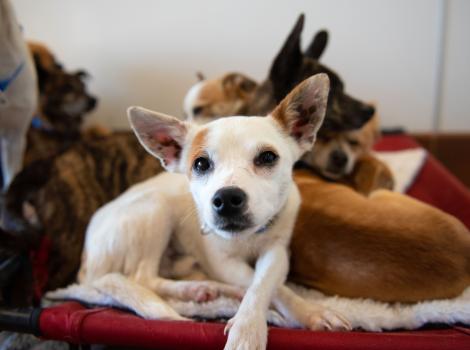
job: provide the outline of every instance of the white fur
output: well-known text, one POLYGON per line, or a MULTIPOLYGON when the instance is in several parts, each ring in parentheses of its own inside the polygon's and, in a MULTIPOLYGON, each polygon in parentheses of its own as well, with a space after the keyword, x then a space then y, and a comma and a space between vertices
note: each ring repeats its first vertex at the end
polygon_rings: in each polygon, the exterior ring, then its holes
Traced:
POLYGON ((194 116, 193 109, 195 105, 195 102, 198 100, 200 92, 205 82, 201 81, 193 85, 188 91, 184 98, 183 103, 183 108, 185 116, 187 120, 192 122, 194 120, 194 116))
POLYGON ((1 164, 3 179, 3 189, 6 189, 17 172, 21 169, 26 142, 26 133, 29 127, 34 112, 37 107, 37 97, 36 76, 31 57, 22 36, 20 28, 9 0, 0 0, 0 80, 6 79, 11 76, 16 69, 24 62, 24 67, 3 93, 0 90, 0 138, 1 164))
POLYGON ((393 151, 385 152, 387 151, 373 152, 375 156, 387 165, 392 173, 394 181, 394 192, 405 193, 412 186, 416 178, 419 174, 427 158, 427 154, 425 150, 421 148, 416 148, 414 149, 410 149, 399 151, 393 151))

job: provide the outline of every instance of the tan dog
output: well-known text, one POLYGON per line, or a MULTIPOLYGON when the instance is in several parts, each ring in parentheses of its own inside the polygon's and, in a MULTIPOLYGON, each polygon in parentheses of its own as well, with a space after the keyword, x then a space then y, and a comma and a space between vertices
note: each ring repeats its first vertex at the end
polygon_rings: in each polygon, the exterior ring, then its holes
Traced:
POLYGON ((368 199, 344 185, 328 183, 306 171, 297 171, 294 177, 303 199, 291 244, 292 251, 290 276, 291 280, 320 290, 328 294, 337 294, 342 296, 368 298, 389 302, 413 302, 431 299, 456 297, 470 284, 470 233, 459 220, 435 208, 404 195, 378 189, 368 199))
POLYGON ((393 189, 394 183, 393 175, 387 165, 375 157, 372 152, 373 146, 380 138, 379 121, 378 116, 375 116, 361 128, 357 130, 327 133, 318 138, 317 145, 314 152, 308 152, 302 159, 318 173, 328 179, 347 184, 362 194, 367 195, 378 189, 393 189))
POLYGON ((208 122, 221 116, 241 115, 245 115, 247 106, 249 105, 257 86, 256 82, 244 75, 239 73, 228 73, 218 78, 202 80, 193 86, 188 92, 184 100, 184 109, 186 117, 189 121, 208 122))

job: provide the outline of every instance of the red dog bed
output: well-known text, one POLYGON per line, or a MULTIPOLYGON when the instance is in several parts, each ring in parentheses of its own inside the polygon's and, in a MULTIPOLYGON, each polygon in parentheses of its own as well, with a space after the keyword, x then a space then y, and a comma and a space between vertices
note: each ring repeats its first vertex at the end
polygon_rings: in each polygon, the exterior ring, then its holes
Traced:
MULTIPOLYGON (((68 302, 58 306, 37 310, 9 329, 28 329, 45 339, 61 340, 76 344, 104 344, 128 347, 141 347, 161 349, 222 349, 226 340, 223 331, 224 325, 219 323, 148 321, 126 312, 107 308, 87 309, 76 302, 68 302)), ((412 331, 374 333, 370 332, 350 332, 344 333, 316 332, 303 330, 283 329, 271 327, 269 331, 268 349, 275 349, 394 349, 470 349, 470 327, 446 327, 412 331)), ((456 216, 470 228, 470 192, 432 156, 428 156, 420 173, 409 190, 408 194, 456 216)), ((390 135, 384 137, 376 146, 376 150, 387 151, 401 150, 418 147, 417 142, 405 135, 390 135)))

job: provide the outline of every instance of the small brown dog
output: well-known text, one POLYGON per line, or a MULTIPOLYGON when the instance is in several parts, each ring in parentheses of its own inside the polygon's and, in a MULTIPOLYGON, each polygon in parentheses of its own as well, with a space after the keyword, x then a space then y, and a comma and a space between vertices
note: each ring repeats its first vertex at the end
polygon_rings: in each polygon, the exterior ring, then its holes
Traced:
POLYGON ((375 157, 372 152, 373 147, 380 137, 378 117, 374 116, 371 120, 366 123, 363 127, 357 130, 347 131, 331 132, 325 133, 317 139, 314 152, 310 152, 305 155, 302 160, 316 171, 316 173, 327 179, 346 184, 350 186, 360 193, 367 195, 378 189, 387 189, 392 190, 394 186, 394 180, 391 172, 387 165, 375 157))
POLYGON ((25 157, 24 163, 28 164, 36 160, 54 156, 60 153, 83 136, 81 129, 84 117, 96 107, 97 99, 87 92, 85 81, 88 75, 85 71, 67 72, 52 53, 44 44, 29 42, 28 45, 33 57, 38 77, 39 95, 39 109, 28 132, 28 145, 25 157))
POLYGON ((424 300, 456 297, 470 284, 470 232, 459 220, 435 208, 404 195, 384 190, 375 191, 368 197, 364 197, 347 186, 326 182, 307 171, 296 171, 295 180, 302 195, 303 200, 291 243, 291 259, 290 280, 318 289, 328 294, 336 294, 348 297, 370 298, 388 302, 415 302, 424 300))
POLYGON ((254 92, 258 85, 254 80, 240 73, 227 73, 221 77, 214 79, 203 79, 202 76, 200 81, 189 90, 184 100, 184 109, 186 118, 190 121, 204 122, 208 122, 221 116, 238 115, 246 115, 247 109, 253 97, 254 92))

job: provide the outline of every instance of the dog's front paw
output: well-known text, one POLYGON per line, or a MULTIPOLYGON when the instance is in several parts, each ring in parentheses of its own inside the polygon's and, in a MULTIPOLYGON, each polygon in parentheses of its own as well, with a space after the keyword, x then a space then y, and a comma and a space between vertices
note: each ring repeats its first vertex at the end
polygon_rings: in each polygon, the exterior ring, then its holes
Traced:
POLYGON ((224 334, 229 334, 224 350, 266 350, 267 336, 268 332, 266 320, 262 316, 240 317, 235 316, 235 317, 229 320, 224 330, 224 334))
POLYGON ((303 315, 300 320, 304 327, 313 330, 340 331, 350 331, 352 328, 350 322, 343 316, 339 313, 330 309, 324 307, 311 305, 305 305, 302 311, 303 315))

